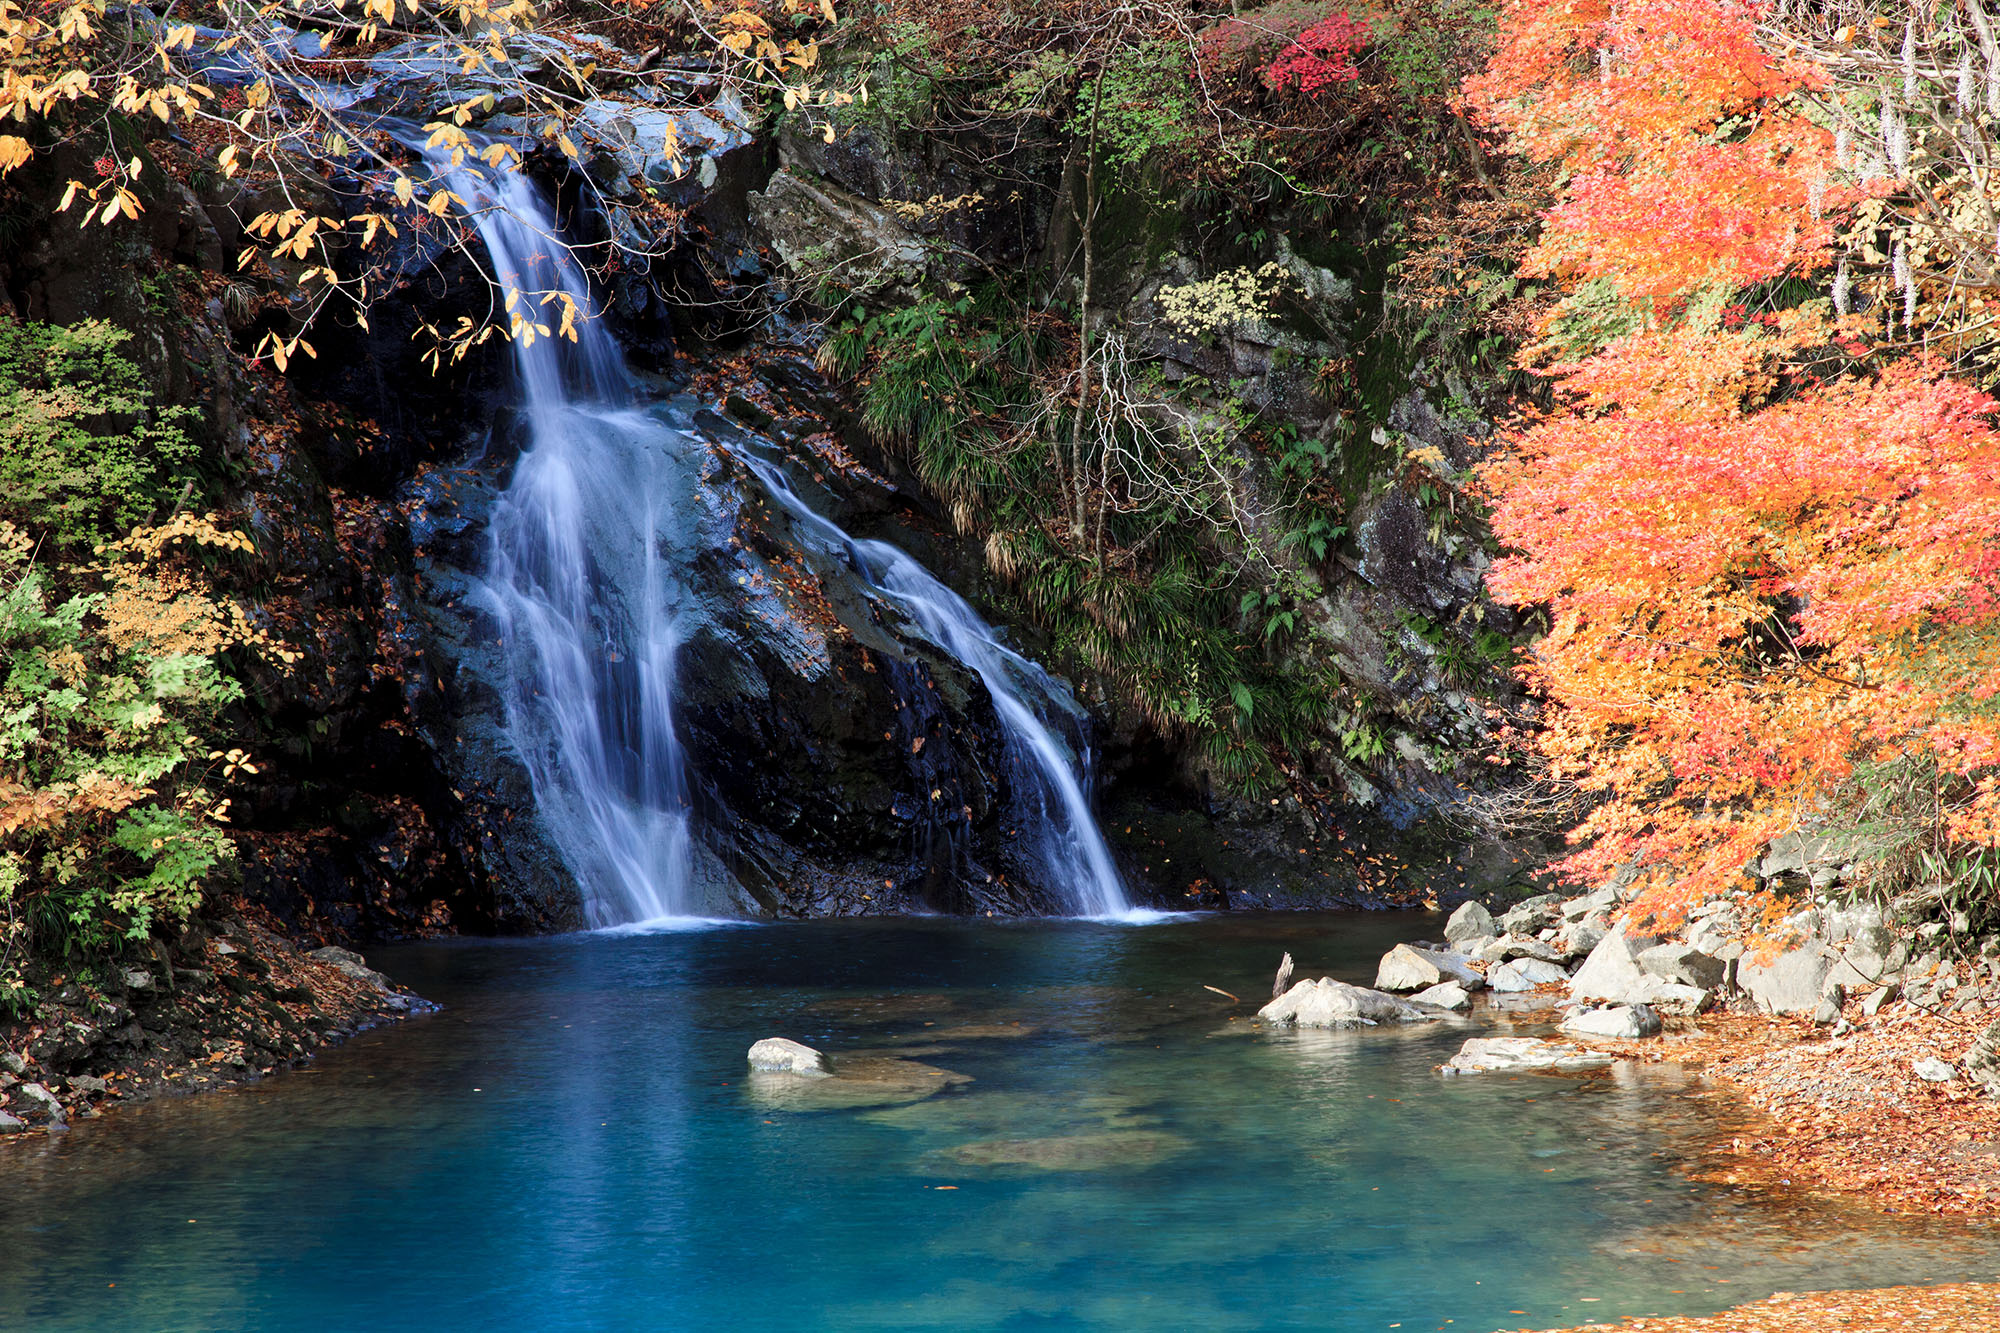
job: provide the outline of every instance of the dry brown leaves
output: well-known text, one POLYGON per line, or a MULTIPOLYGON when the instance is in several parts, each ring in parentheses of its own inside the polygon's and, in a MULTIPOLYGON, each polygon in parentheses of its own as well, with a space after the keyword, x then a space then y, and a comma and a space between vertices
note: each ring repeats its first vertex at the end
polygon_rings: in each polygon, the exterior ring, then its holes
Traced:
POLYGON ((1592 1324, 1581 1327, 1590 1330, 1614 1329, 1621 1333, 1834 1333, 1990 1333, 2000 1325, 2000 1284, 1958 1284, 1934 1287, 1897 1287, 1876 1290, 1801 1294, 1781 1293, 1712 1317, 1667 1318, 1651 1317, 1629 1318, 1617 1325, 1592 1324))
POLYGON ((1795 1188, 1833 1195, 1882 1212, 2000 1217, 2000 1106, 1963 1083, 1932 1084, 1916 1078, 1912 1065, 1928 1055, 1951 1061, 1971 1042, 1988 1019, 1949 1019, 1898 1004, 1867 1020, 1856 1004, 1847 1009, 1855 1031, 1838 1038, 1802 1019, 1725 1014, 1702 1017, 1698 1028, 1644 1043, 1611 1044, 1630 1058, 1681 1063, 1739 1095, 1761 1118, 1753 1127, 1722 1137, 1699 1177, 1725 1183, 1795 1188))

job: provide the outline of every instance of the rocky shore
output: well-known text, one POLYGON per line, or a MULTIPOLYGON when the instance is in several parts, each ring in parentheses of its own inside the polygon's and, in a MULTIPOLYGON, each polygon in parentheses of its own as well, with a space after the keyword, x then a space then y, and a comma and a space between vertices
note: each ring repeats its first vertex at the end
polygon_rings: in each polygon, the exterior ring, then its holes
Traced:
POLYGON ((180 1095, 246 1081, 306 1062, 316 1050, 379 1024, 434 1008, 396 985, 351 951, 333 946, 308 951, 287 940, 267 913, 240 904, 216 921, 191 925, 175 942, 154 944, 152 954, 50 980, 48 1000, 29 1022, 0 1023, 0 1141, 31 1131, 62 1133, 72 1120, 93 1118, 114 1107, 164 1095, 180 1095))
POLYGON ((1574 897, 1539 895, 1495 913, 1470 901, 1449 917, 1443 942, 1399 945, 1382 957, 1372 990, 1327 979, 1299 981, 1259 1012, 1265 1023, 1329 1027, 1505 1016, 1506 1035, 1472 1035, 1439 1072, 1448 1075, 1531 1072, 1584 1076, 1625 1060, 1679 1065, 1736 1094, 1757 1118, 1752 1128, 1721 1131, 1697 1175, 1727 1183, 1810 1190, 1879 1211, 2000 1216, 2000 1102, 2000 939, 1964 941, 1935 925, 1900 930, 1874 906, 1815 907, 1758 936, 1727 899, 1699 908, 1679 932, 1648 931, 1620 917, 1629 898, 1621 885, 1574 897))

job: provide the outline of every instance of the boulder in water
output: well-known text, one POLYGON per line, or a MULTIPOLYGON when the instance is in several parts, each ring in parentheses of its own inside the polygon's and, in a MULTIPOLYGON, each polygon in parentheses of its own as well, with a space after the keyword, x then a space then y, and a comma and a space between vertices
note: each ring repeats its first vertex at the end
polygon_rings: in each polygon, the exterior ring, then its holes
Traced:
POLYGON ((968 1076, 912 1060, 889 1058, 844 1056, 830 1075, 753 1069, 746 1086, 751 1097, 762 1109, 807 1112, 869 1109, 916 1102, 971 1081, 968 1076))
POLYGON ((1572 1045, 1527 1037, 1471 1038, 1439 1072, 1448 1075, 1499 1072, 1583 1073, 1605 1068, 1613 1062, 1611 1056, 1572 1045))
POLYGON ((1409 997, 1410 1004, 1425 1005, 1454 1012, 1461 1012, 1471 1009, 1471 997, 1464 987, 1456 982, 1445 982, 1416 993, 1409 997))
POLYGON ((1646 1004, 1605 1007, 1573 1013, 1562 1025, 1562 1031, 1577 1035, 1626 1040, 1634 1040, 1657 1035, 1663 1026, 1656 1012, 1646 1004))
POLYGON ((1296 982, 1285 994, 1262 1008, 1257 1017, 1267 1023, 1317 1027, 1370 1026, 1383 1022, 1433 1021, 1438 1016, 1383 992, 1350 985, 1328 978, 1296 982))
POLYGON ((748 1058, 751 1068, 758 1071, 788 1073, 812 1077, 828 1077, 833 1072, 827 1057, 820 1051, 793 1040, 782 1038, 766 1038, 757 1042, 749 1049, 748 1058))

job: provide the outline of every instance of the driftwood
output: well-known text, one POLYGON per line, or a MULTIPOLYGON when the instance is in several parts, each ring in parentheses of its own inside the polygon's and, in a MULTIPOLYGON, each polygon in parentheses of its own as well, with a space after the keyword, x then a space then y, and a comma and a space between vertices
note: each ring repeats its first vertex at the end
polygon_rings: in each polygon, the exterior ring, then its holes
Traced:
POLYGON ((1281 997, 1289 987, 1294 968, 1294 962, 1290 952, 1285 952, 1278 968, 1273 985, 1272 995, 1274 999, 1281 997))

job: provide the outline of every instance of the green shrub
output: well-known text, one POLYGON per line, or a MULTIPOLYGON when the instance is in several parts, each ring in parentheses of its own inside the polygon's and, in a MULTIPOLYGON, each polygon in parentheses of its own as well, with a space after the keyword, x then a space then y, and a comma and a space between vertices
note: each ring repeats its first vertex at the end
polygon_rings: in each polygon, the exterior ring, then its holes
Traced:
POLYGON ((0 319, 0 517, 62 546, 81 545, 117 535, 157 513, 168 501, 196 450, 183 429, 187 409, 155 406, 139 367, 118 351, 132 335, 100 320, 65 327, 0 319))

